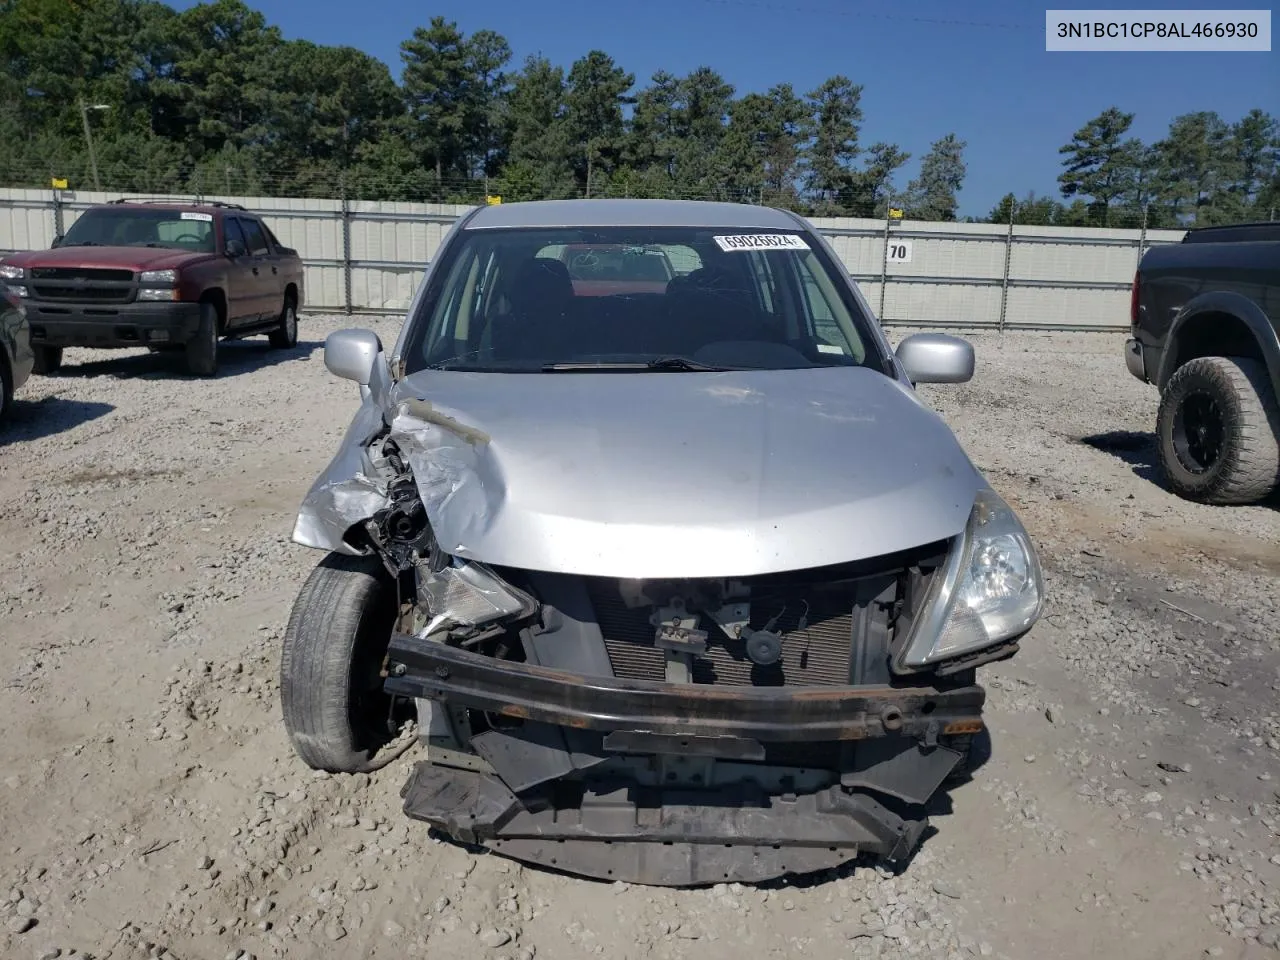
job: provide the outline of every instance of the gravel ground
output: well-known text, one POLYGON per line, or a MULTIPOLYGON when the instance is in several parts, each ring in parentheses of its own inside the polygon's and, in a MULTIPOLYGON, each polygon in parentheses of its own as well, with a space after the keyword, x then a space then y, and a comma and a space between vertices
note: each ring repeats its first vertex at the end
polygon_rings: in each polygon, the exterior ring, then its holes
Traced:
MULTIPOLYGON (((415 751, 372 776, 317 777, 292 756, 279 719, 276 673, 281 632, 296 589, 319 556, 288 541, 301 494, 331 454, 357 404, 354 387, 325 373, 320 344, 345 318, 307 318, 298 348, 276 353, 257 340, 231 345, 221 377, 192 381, 161 355, 70 351, 62 374, 29 382, 0 441, 0 542, 6 547, 0 609, 0 710, 7 734, 0 745, 0 956, 18 958, 482 957, 488 960, 789 957, 1094 958, 1277 957, 1280 938, 1280 637, 1280 511, 1273 505, 1233 509, 1192 506, 1162 490, 1152 468, 1155 393, 1125 373, 1118 336, 974 335, 980 366, 973 384, 925 390, 998 489, 1017 505, 1043 550, 1051 608, 1013 661, 984 669, 992 733, 983 766, 939 805, 934 832, 899 873, 870 862, 791 882, 679 892, 582 881, 467 853, 401 816, 398 793, 415 751)), ((389 343, 395 321, 369 321, 389 343)))

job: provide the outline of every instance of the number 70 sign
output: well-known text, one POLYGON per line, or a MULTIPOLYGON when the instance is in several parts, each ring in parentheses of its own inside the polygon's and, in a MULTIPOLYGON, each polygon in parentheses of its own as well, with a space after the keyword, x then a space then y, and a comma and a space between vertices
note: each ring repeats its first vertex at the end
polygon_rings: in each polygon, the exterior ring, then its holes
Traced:
POLYGON ((886 262, 891 263, 910 263, 912 259, 912 242, 908 240, 889 239, 886 254, 886 262))

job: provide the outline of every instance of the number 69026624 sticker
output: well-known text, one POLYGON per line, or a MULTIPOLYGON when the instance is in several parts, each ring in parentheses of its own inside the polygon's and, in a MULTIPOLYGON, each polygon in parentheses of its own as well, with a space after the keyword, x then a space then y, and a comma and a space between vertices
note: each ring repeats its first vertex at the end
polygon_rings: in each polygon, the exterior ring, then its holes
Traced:
POLYGON ((738 235, 718 235, 713 238, 722 251, 730 252, 743 251, 790 250, 809 250, 809 245, 802 237, 792 234, 742 234, 738 235))

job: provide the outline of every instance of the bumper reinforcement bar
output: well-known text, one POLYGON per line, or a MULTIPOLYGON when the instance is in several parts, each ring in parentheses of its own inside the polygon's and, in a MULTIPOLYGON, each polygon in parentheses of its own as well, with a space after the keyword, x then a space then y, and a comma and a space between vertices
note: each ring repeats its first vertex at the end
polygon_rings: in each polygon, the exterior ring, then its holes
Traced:
POLYGON ((977 685, 944 691, 926 687, 759 687, 669 683, 575 674, 533 665, 496 659, 397 632, 392 638, 387 660, 386 691, 396 695, 445 701, 513 718, 550 723, 570 728, 608 731, 624 730, 680 737, 730 737, 767 742, 848 741, 887 736, 917 737, 932 742, 940 735, 972 734, 981 730, 985 691, 977 685))

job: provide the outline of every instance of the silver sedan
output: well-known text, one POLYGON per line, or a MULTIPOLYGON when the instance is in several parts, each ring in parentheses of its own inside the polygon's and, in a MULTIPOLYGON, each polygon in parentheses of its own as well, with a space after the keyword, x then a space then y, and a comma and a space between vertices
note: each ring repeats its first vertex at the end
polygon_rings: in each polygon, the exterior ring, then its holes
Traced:
POLYGON ((335 457, 304 498, 293 539, 326 553, 298 595, 284 642, 281 689, 285 725, 303 762, 345 773, 371 769, 408 746, 392 739, 415 715, 423 756, 404 791, 404 812, 460 839, 512 857, 604 879, 667 885, 751 880, 830 867, 863 852, 905 859, 922 835, 932 794, 967 769, 973 737, 984 729, 977 667, 1011 656, 1043 610, 1044 586, 1035 550, 1019 519, 976 469, 942 419, 919 400, 914 384, 966 382, 975 370, 971 345, 944 334, 913 334, 893 348, 829 243, 805 220, 788 212, 738 204, 602 199, 482 207, 456 224, 422 282, 397 344, 387 350, 371 331, 337 331, 325 346, 327 368, 359 385, 362 403, 335 457))

